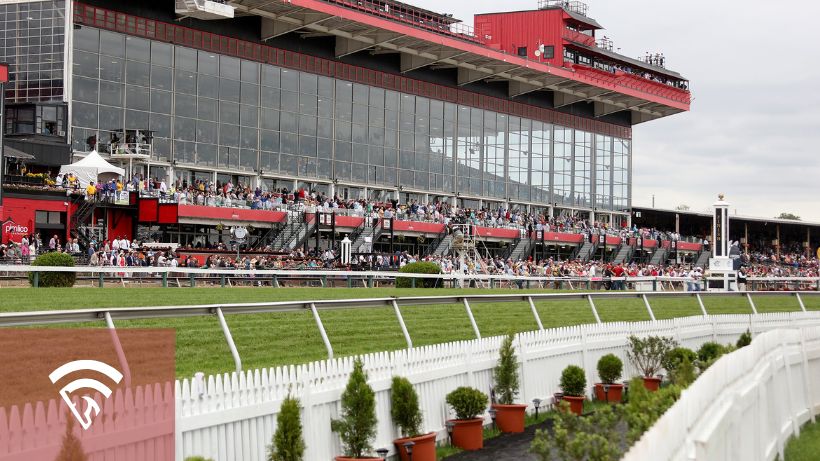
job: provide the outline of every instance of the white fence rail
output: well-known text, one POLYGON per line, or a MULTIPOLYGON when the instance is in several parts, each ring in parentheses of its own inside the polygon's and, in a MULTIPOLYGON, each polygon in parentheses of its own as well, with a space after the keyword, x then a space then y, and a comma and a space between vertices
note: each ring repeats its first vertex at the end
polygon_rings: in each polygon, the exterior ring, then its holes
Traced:
MULTIPOLYGON (((177 382, 177 410, 178 420, 177 459, 193 455, 202 455, 219 461, 262 460, 275 428, 275 420, 281 401, 290 389, 301 399, 307 449, 306 460, 328 460, 342 452, 338 437, 330 431, 330 419, 338 415, 340 396, 352 367, 352 358, 343 358, 302 365, 212 376, 204 380, 183 380, 177 382)), ((704 342, 714 340, 725 343, 734 340, 748 328, 754 333, 798 325, 820 325, 820 312, 799 312, 755 315, 733 315, 684 318, 652 322, 596 324, 523 333, 516 336, 522 379, 520 402, 531 402, 535 397, 548 401, 557 390, 561 370, 571 363, 585 368, 590 387, 598 378, 595 369, 598 358, 612 352, 626 361, 626 339, 629 334, 673 336, 685 347, 696 348, 704 342)), ((437 432, 439 439, 447 438, 443 423, 451 416, 445 404, 445 394, 461 385, 470 385, 487 392, 492 384, 492 370, 496 363, 501 337, 488 338, 363 356, 370 383, 376 392, 378 423, 377 447, 392 447, 392 442, 398 435, 390 419, 389 390, 391 376, 405 375, 415 386, 419 394, 424 418, 423 430, 437 432)), ((636 371, 627 364, 624 376, 637 375, 636 371)))
POLYGON ((648 459, 683 460, 774 460, 778 454, 782 460, 785 443, 791 435, 798 435, 802 424, 815 418, 820 412, 820 328, 802 324, 802 328, 780 329, 766 332, 755 338, 750 346, 723 357, 708 369, 631 449, 623 460, 636 461, 648 459))

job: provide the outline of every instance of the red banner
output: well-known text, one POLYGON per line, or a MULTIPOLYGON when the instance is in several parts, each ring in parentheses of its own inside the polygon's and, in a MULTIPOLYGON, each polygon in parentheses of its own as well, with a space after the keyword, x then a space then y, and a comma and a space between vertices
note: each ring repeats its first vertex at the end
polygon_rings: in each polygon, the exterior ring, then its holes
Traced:
POLYGON ((9 79, 9 75, 8 66, 7 64, 0 64, 0 84, 6 83, 9 79))
POLYGON ((2 243, 8 243, 9 241, 20 242, 24 236, 31 234, 31 229, 27 226, 15 223, 11 218, 2 223, 2 243))

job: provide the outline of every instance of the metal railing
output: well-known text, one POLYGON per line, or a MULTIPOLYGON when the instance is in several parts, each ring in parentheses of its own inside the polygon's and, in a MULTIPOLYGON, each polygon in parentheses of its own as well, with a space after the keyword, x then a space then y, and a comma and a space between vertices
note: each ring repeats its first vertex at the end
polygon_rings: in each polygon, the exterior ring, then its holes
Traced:
POLYGON ((709 315, 702 298, 719 298, 746 297, 750 308, 749 314, 759 314, 751 296, 769 296, 794 297, 797 301, 794 312, 807 312, 802 296, 820 296, 819 292, 719 292, 697 293, 669 292, 626 292, 604 293, 589 292, 584 293, 475 295, 462 295, 411 297, 397 297, 333 300, 316 300, 252 303, 192 305, 188 306, 112 307, 85 309, 0 313, 0 327, 6 327, 93 322, 105 322, 112 329, 115 321, 127 320, 208 316, 216 316, 232 355, 237 372, 242 370, 242 362, 225 318, 229 315, 311 311, 330 358, 333 358, 334 352, 320 315, 319 311, 358 308, 391 308, 396 316, 408 347, 413 348, 412 339, 406 328, 401 311, 402 306, 442 305, 463 304, 477 339, 483 338, 472 311, 471 304, 484 303, 527 303, 539 329, 543 330, 543 324, 535 303, 547 301, 580 301, 588 303, 596 322, 603 323, 596 306, 596 300, 602 300, 638 298, 642 300, 651 321, 657 321, 650 299, 685 298, 695 298, 704 318, 709 315))

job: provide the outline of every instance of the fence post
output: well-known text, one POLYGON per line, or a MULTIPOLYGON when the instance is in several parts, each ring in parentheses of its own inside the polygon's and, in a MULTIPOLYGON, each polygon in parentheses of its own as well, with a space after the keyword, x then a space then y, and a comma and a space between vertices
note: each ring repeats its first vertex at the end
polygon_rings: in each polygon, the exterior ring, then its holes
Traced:
POLYGON ((98 284, 99 288, 104 288, 104 273, 102 272, 101 271, 98 275, 98 284))
POLYGON ((226 277, 225 274, 220 274, 220 284, 222 288, 224 288, 226 284, 225 281, 226 277))
POLYGON ((195 287, 196 283, 195 282, 195 277, 193 273, 189 274, 190 287, 195 287))
POLYGON ((374 284, 374 277, 371 275, 369 275, 367 279, 368 280, 367 285, 368 288, 373 288, 374 284))
POLYGON ((234 360, 235 366, 237 373, 242 373, 242 365, 240 357, 228 325, 223 314, 222 309, 218 307, 216 310, 217 317, 230 350, 234 360))
POLYGON ((799 292, 796 292, 795 295, 798 301, 800 307, 803 312, 806 312, 806 309, 801 296, 799 292))
POLYGON ((408 331, 402 315, 399 307, 397 301, 393 298, 392 303, 393 307, 401 328, 401 329, 406 341, 408 349, 412 349, 413 347, 412 341, 408 331))
POLYGON ((328 352, 328 359, 333 359, 333 350, 325 329, 322 322, 317 309, 314 303, 310 303, 310 308, 312 312, 321 336, 324 343, 328 352))
POLYGON ((531 309, 534 316, 536 320, 539 330, 544 330, 544 328, 538 312, 531 296, 528 296, 527 298, 531 309))
POLYGON ((600 324, 602 323, 591 295, 589 294, 588 293, 587 298, 597 323, 600 324))
POLYGON ((411 278, 411 288, 416 288, 416 278, 412 277, 414 278, 411 278))
POLYGON ((695 295, 700 307, 704 317, 708 317, 708 312, 707 312, 704 304, 700 294, 696 293, 695 295))
POLYGON ((163 288, 167 288, 168 286, 168 274, 167 272, 163 272, 162 275, 162 286, 163 288))
POLYGON ((39 286, 39 272, 34 270, 32 279, 33 286, 34 288, 38 288, 39 286))
POLYGON ((124 352, 114 324, 110 312, 106 311, 104 314, 105 321, 111 337, 120 365, 122 368, 124 380, 126 388, 131 388, 131 378, 130 367, 124 352))
POLYGON ((470 321, 476 335, 476 339, 481 339, 481 335, 470 306, 466 298, 462 298, 462 299, 470 321))
POLYGON ((656 318, 645 293, 644 295, 643 293, 642 297, 649 314, 652 321, 656 321, 656 318))
POLYGON ((747 293, 746 295, 752 310, 755 315, 759 313, 758 312, 755 305, 753 301, 750 293, 747 293))

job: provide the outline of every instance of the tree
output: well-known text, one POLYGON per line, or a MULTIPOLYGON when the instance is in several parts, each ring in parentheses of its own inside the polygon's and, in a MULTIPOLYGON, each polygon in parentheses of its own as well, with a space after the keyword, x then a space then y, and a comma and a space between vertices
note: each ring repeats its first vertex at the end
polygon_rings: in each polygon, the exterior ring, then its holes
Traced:
POLYGON ((498 403, 504 405, 512 405, 519 392, 518 362, 513 344, 514 338, 514 334, 510 333, 504 340, 501 346, 497 365, 494 370, 495 390, 498 395, 498 403))
POLYGON ((88 457, 85 453, 80 440, 75 436, 73 431, 74 425, 74 419, 72 415, 67 414, 67 421, 65 434, 64 434, 60 451, 55 461, 88 461, 88 457))
POLYGON ((372 450, 371 443, 376 435, 376 427, 377 423, 375 393, 367 382, 367 375, 364 370, 362 360, 358 358, 354 360, 354 367, 347 384, 346 388, 341 397, 341 418, 331 420, 331 429, 339 434, 347 457, 360 458, 372 450))
POLYGON ((277 427, 273 439, 273 443, 269 448, 268 461, 301 461, 304 455, 305 445, 302 436, 302 426, 300 418, 300 404, 298 399, 293 397, 289 394, 282 403, 279 414, 277 416, 277 427))
POLYGON ((675 209, 675 210, 680 211, 688 211, 691 209, 689 205, 685 204, 679 204, 675 209))
POLYGON ((791 220, 800 221, 801 220, 800 216, 787 212, 781 212, 780 215, 776 217, 778 219, 791 220))

